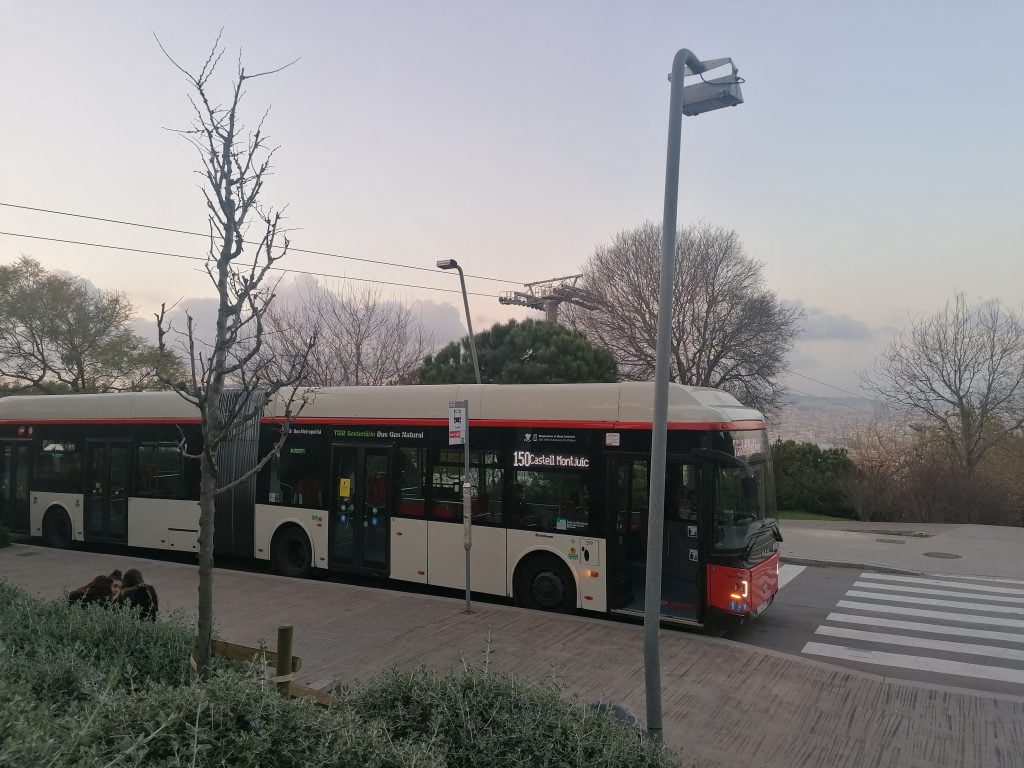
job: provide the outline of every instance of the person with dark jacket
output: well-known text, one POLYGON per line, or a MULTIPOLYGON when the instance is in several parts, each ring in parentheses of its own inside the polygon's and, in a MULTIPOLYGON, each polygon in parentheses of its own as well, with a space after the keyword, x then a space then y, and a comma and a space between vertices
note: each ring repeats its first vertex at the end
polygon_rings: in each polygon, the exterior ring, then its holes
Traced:
POLYGON ((108 602, 116 596, 118 587, 122 578, 121 570, 116 569, 109 575, 99 575, 87 584, 71 591, 68 595, 68 601, 73 603, 80 602, 84 604, 108 602))
POLYGON ((158 613, 158 597, 154 588, 144 582, 141 572, 137 569, 130 569, 124 573, 122 588, 115 599, 115 605, 138 608, 141 618, 155 621, 158 613))

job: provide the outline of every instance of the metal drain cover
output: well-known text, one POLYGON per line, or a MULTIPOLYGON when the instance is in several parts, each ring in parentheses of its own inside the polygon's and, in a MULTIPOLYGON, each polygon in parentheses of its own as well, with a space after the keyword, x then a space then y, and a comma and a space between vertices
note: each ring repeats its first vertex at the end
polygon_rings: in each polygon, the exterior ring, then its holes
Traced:
POLYGON ((928 557, 944 559, 958 559, 962 556, 957 554, 952 553, 940 552, 926 552, 922 554, 928 557))

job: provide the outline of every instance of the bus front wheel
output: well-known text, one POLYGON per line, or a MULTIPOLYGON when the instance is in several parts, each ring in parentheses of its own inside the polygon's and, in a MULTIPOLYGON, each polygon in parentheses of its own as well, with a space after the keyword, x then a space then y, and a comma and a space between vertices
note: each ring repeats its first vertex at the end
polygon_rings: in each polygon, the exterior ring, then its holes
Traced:
POLYGON ((568 569, 558 558, 548 555, 533 557, 521 566, 517 572, 515 596, 517 601, 525 607, 549 611, 570 612, 576 608, 576 589, 572 576, 568 569))
POLYGON ((70 547, 72 542, 72 528, 70 518, 64 509, 56 507, 47 511, 44 516, 42 528, 42 535, 44 546, 63 549, 70 547))
POLYGON ((312 550, 308 537, 298 526, 290 525, 275 533, 271 550, 271 566, 273 570, 285 576, 301 578, 307 576, 311 570, 312 550))

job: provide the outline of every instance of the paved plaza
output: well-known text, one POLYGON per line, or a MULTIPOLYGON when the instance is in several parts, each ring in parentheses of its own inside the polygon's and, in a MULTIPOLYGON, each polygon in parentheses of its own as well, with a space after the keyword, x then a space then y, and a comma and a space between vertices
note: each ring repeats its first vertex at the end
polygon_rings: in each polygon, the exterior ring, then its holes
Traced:
MULTIPOLYGON (((803 656, 680 631, 662 631, 662 660, 666 741, 684 757, 684 765, 807 768, 1018 766, 1024 763, 1024 697, 901 681, 870 672, 845 669, 803 656)), ((535 681, 555 676, 572 692, 588 700, 607 699, 643 715, 642 627, 600 618, 546 614, 493 604, 477 604, 474 614, 464 614, 461 600, 320 580, 293 580, 262 573, 218 569, 216 575, 218 634, 225 639, 248 644, 274 639, 278 623, 295 625, 295 653, 304 659, 297 683, 325 689, 335 680, 354 681, 391 667, 424 664, 440 670, 480 661, 489 636, 494 666, 535 681)), ((131 552, 118 555, 51 550, 26 543, 0 550, 0 576, 44 598, 59 598, 68 588, 115 567, 139 567, 160 592, 162 610, 194 613, 197 578, 195 566, 142 558, 131 552)))

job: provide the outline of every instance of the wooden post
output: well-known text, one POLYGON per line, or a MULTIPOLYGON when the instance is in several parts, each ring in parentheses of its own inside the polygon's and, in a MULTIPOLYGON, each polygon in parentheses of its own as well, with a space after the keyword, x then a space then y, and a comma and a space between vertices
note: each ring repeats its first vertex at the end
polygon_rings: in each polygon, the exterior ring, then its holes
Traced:
POLYGON ((278 627, 276 672, 278 678, 285 677, 284 681, 277 681, 278 694, 286 698, 290 698, 290 681, 293 673, 292 664, 292 653, 293 625, 285 624, 278 627))

